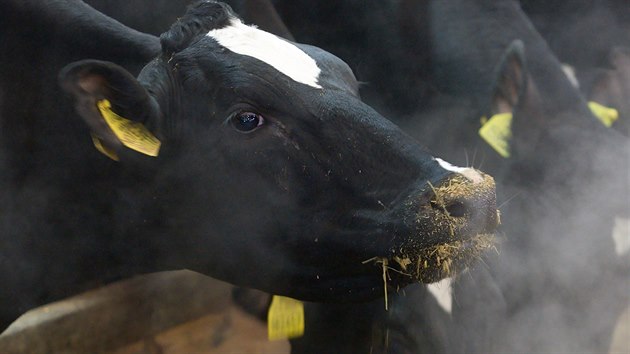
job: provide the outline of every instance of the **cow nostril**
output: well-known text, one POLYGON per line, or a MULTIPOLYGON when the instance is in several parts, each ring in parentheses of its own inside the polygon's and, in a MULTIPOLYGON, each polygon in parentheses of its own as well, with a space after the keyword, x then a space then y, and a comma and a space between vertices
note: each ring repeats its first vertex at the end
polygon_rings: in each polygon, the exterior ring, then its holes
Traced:
POLYGON ((431 201, 431 206, 435 209, 439 210, 443 212, 447 212, 451 217, 462 217, 466 215, 467 210, 466 203, 459 201, 453 201, 445 203, 440 203, 435 201, 431 201))
POLYGON ((455 201, 446 205, 445 208, 448 213, 451 217, 463 217, 466 213, 467 208, 466 207, 464 203, 459 201, 455 201))

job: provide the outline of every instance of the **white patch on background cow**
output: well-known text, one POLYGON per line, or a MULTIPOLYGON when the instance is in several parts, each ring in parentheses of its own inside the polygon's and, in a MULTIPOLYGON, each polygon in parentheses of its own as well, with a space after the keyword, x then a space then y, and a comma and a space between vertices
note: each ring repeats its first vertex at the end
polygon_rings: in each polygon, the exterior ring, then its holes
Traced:
POLYGON ((483 177, 479 172, 472 168, 466 168, 455 166, 439 158, 434 158, 442 168, 446 169, 446 170, 461 174, 467 178, 474 183, 478 183, 483 181, 483 177))
POLYGON ((620 256, 630 251, 630 219, 628 218, 616 217, 612 235, 614 241, 616 254, 620 256))
POLYGON ((575 69, 571 66, 567 64, 562 64, 562 69, 565 74, 571 83, 575 88, 579 88, 580 86, 579 82, 576 76, 575 69))
POLYGON ((215 40, 222 46, 233 52, 255 58, 268 64, 295 81, 308 85, 312 87, 322 89, 317 80, 321 71, 314 59, 293 44, 272 34, 244 24, 238 18, 232 18, 229 25, 220 29, 211 30, 207 35, 215 40))
POLYGON ((441 308, 451 315, 452 311, 452 278, 444 278, 438 282, 426 285, 430 294, 434 296, 441 308))

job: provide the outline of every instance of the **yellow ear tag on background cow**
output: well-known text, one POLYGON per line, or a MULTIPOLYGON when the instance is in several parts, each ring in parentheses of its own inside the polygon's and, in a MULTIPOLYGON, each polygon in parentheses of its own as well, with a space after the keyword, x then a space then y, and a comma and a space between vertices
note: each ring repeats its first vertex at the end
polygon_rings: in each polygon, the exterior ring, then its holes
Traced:
POLYGON ((278 340, 295 338, 303 336, 304 331, 304 307, 301 301, 286 297, 274 295, 268 313, 268 336, 269 340, 278 340))
MULTIPOLYGON (((111 110, 111 105, 109 101, 105 99, 97 102, 98 108, 107 124, 124 146, 143 154, 154 157, 158 155, 161 143, 146 127, 140 123, 129 120, 118 115, 111 110)), ((96 146, 99 151, 101 150, 96 146)))
POLYGON ((619 119, 619 114, 616 109, 607 107, 593 101, 589 101, 588 104, 589 107, 592 112, 605 126, 610 128, 615 121, 619 119))
POLYGON ((495 150, 502 156, 506 158, 510 157, 510 149, 509 142, 512 136, 511 127, 512 117, 512 113, 503 113, 492 116, 490 119, 481 118, 482 126, 479 130, 479 135, 495 150))

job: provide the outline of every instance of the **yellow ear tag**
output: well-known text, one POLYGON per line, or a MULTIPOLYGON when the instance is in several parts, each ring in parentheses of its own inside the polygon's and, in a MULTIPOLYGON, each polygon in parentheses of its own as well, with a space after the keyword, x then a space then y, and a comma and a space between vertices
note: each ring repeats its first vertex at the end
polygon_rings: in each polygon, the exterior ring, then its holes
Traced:
POLYGON ((268 313, 268 336, 269 340, 278 340, 295 338, 303 336, 304 331, 304 307, 301 301, 286 297, 274 295, 268 313))
MULTIPOLYGON (((505 158, 510 158, 510 149, 509 142, 512 136, 511 127, 512 117, 512 113, 502 113, 493 116, 485 122, 479 130, 479 135, 495 150, 502 156, 505 158)), ((483 122, 485 117, 481 117, 483 122)))
POLYGON ((105 99, 97 102, 98 109, 106 122, 123 145, 131 149, 143 154, 154 157, 158 155, 161 143, 150 131, 140 123, 129 120, 118 115, 111 110, 111 105, 109 101, 105 99))
POLYGON ((102 144, 101 140, 97 136, 92 133, 91 135, 93 143, 96 149, 108 157, 115 161, 119 161, 118 155, 117 155, 115 151, 111 150, 102 144))
POLYGON ((605 126, 610 128, 615 121, 619 119, 619 114, 616 109, 607 107, 593 101, 589 101, 588 104, 589 107, 592 112, 605 126))

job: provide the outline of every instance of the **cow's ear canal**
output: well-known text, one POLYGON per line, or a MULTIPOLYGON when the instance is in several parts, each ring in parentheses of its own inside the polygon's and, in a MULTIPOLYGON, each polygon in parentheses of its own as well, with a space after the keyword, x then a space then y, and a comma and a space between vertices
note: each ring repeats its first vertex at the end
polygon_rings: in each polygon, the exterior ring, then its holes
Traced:
POLYGON ((515 40, 508 46, 496 68, 495 77, 495 81, 492 95, 491 108, 492 114, 513 113, 517 105, 522 102, 527 86, 528 77, 525 62, 524 46, 523 42, 519 40, 515 40))
POLYGON ((518 40, 514 40, 506 50, 496 67, 494 85, 493 83, 491 98, 489 104, 489 114, 484 114, 481 119, 481 126, 478 133, 480 137, 500 155, 505 158, 511 157, 512 129, 513 114, 519 104, 521 104, 527 84, 527 75, 525 65, 523 41, 518 40))
POLYGON ((146 90, 131 74, 121 67, 112 63, 92 60, 71 63, 62 70, 59 76, 61 87, 74 98, 76 111, 87 124, 91 132, 92 139, 96 149, 114 160, 119 160, 121 155, 129 155, 128 150, 148 156, 158 156, 161 144, 158 131, 160 115, 159 107, 154 98, 149 95, 146 90))

